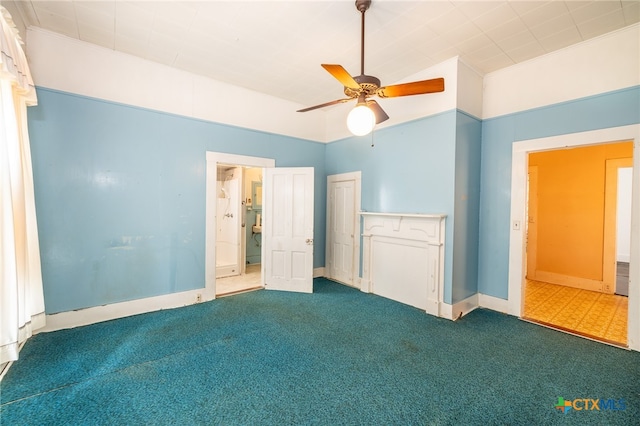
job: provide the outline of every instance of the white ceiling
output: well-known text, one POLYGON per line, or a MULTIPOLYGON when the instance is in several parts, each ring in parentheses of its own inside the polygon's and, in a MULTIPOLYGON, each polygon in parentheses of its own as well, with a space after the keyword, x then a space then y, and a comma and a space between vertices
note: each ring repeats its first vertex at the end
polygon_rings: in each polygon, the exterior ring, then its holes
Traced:
MULTIPOLYGON (((352 0, 324 1, 155 1, 89 0, 41 1, 15 0, 25 23, 75 38, 177 68, 309 106, 343 97, 341 84, 320 67, 321 63, 341 64, 354 76, 360 74, 360 15, 352 0)), ((483 73, 494 71, 636 23, 640 20, 640 1, 578 1, 420 1, 374 0, 366 14, 365 73, 380 78, 383 85, 396 83, 424 69, 458 55, 467 63, 483 73)))

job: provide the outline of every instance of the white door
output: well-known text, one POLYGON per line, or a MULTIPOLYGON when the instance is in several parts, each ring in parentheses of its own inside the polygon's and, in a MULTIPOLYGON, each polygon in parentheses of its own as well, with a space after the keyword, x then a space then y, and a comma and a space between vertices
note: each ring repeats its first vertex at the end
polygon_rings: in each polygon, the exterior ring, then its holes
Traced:
POLYGON ((314 173, 314 168, 276 168, 264 169, 263 204, 263 226, 265 289, 292 291, 311 293, 313 289, 313 277, 314 173))
POLYGON ((355 239, 360 237, 356 231, 356 179, 342 180, 335 180, 328 176, 327 223, 328 242, 327 253, 327 261, 330 278, 349 285, 354 285, 355 239))

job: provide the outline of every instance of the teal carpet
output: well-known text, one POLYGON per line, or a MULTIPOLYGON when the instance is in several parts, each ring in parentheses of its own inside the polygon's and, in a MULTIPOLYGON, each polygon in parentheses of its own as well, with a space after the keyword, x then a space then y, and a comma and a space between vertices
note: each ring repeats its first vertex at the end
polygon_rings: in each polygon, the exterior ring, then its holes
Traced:
POLYGON ((1 384, 1 425, 141 425, 239 424, 254 425, 320 424, 325 425, 499 425, 605 424, 636 425, 640 423, 640 353, 626 351, 533 325, 502 314, 480 308, 456 322, 432 317, 419 310, 322 279, 314 281, 314 294, 257 291, 173 310, 160 311, 68 330, 39 334, 30 339, 1 384), (565 400, 598 399, 607 403, 599 410, 569 410, 566 414, 554 408, 560 396, 565 400))

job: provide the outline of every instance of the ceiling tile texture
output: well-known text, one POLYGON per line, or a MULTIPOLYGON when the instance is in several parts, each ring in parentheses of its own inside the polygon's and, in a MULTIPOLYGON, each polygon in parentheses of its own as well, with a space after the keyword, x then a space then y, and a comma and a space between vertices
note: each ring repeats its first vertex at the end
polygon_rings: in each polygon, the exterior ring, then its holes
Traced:
MULTIPOLYGON (((341 64, 353 76, 360 75, 360 51, 361 15, 351 0, 327 1, 85 1, 35 1, 17 0, 16 4, 28 24, 121 52, 305 105, 313 105, 343 97, 341 84, 320 67, 320 63, 341 64)), ((384 85, 393 84, 429 67, 456 56, 482 73, 488 73, 636 23, 640 20, 640 1, 410 1, 374 0, 365 17, 365 74, 377 76, 384 85)))

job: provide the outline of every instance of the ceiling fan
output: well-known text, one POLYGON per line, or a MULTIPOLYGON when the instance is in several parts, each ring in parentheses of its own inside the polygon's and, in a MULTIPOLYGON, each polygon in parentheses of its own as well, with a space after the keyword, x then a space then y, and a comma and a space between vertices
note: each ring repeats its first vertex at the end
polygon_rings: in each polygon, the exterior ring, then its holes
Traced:
POLYGON ((369 8, 372 0, 355 0, 356 9, 361 12, 361 64, 360 75, 353 77, 340 65, 332 64, 320 65, 343 85, 346 98, 339 99, 299 110, 296 112, 305 112, 357 99, 357 105, 350 113, 346 123, 353 134, 361 136, 369 133, 375 125, 385 121, 390 117, 375 100, 367 99, 372 96, 377 96, 381 98, 397 97, 433 93, 444 91, 444 78, 426 80, 381 87, 380 79, 364 74, 364 47, 365 13, 369 8))

